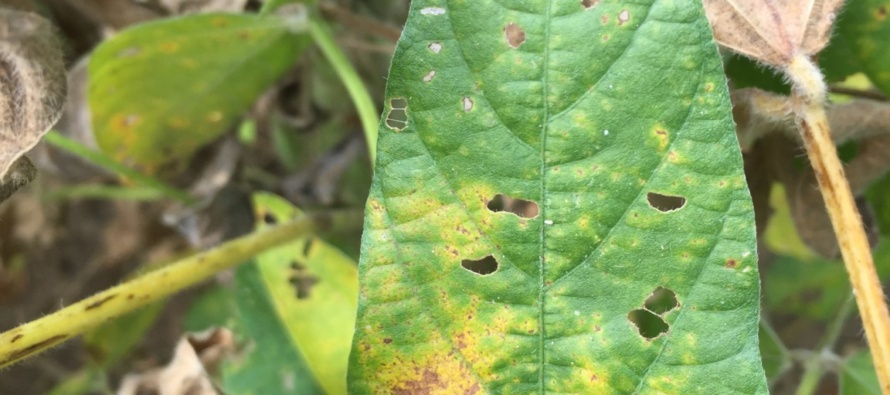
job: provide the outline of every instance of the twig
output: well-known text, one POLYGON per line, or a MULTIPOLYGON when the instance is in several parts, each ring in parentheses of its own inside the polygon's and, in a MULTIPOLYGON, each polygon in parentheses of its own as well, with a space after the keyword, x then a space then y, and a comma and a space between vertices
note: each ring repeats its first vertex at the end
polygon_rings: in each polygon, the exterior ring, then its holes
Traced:
POLYGON ((394 42, 398 41, 401 34, 401 30, 397 28, 377 21, 352 12, 337 5, 321 2, 318 6, 324 16, 335 21, 344 26, 366 32, 388 40, 394 42))
POLYGON ((101 292, 56 312, 0 334, 0 369, 25 358, 32 356, 96 327, 109 320, 147 305, 207 279, 216 273, 249 260, 262 252, 311 233, 351 227, 361 223, 361 213, 352 211, 303 215, 284 224, 236 239, 211 250, 188 257, 177 262, 101 292))
POLYGON ((842 330, 853 310, 855 300, 851 294, 843 303, 832 321, 826 329, 825 333, 817 348, 817 352, 811 354, 804 362, 804 372, 800 383, 795 394, 798 395, 812 395, 818 389, 818 385, 823 375, 825 365, 823 355, 833 350, 842 330))
POLYGON ((888 101, 887 97, 880 93, 880 92, 856 89, 839 86, 831 86, 829 89, 831 93, 846 95, 854 97, 873 100, 880 101, 888 101))
POLYGON ((831 137, 829 124, 824 107, 825 92, 822 75, 809 59, 800 55, 795 57, 785 70, 794 85, 792 104, 798 127, 823 196, 836 235, 859 309, 882 391, 890 395, 890 318, 881 285, 874 266, 869 243, 852 193, 831 137))

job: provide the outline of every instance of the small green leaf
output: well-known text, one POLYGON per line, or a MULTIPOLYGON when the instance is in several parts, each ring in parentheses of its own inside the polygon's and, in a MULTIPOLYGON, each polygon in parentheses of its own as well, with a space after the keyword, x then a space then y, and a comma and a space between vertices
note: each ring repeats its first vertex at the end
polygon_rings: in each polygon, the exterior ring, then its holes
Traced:
POLYGON ((168 19, 142 24, 127 30, 100 45, 93 54, 90 63, 89 99, 96 136, 101 149, 118 160, 134 163, 150 170, 177 159, 187 158, 205 144, 215 139, 228 129, 262 92, 290 68, 308 43, 307 36, 301 34, 306 25, 305 17, 271 15, 205 14, 168 19))
POLYGON ((874 367, 871 355, 867 352, 858 352, 845 360, 843 364, 840 376, 840 395, 881 395, 882 393, 874 367))
POLYGON ((769 382, 772 383, 785 372, 793 366, 793 361, 786 348, 779 337, 772 328, 762 325, 759 332, 760 348, 764 369, 769 382))
MULTIPOLYGON (((886 94, 890 95, 890 53, 887 49, 890 43, 890 4, 887 0, 854 0, 848 1, 839 19, 835 34, 842 43, 847 43, 852 49, 851 53, 861 68, 873 83, 886 94)), ((849 66, 843 68, 848 70, 849 66)))
POLYGON ((759 288, 753 209, 743 172, 722 65, 700 0, 618 1, 468 1, 414 0, 390 70, 375 173, 363 232, 358 319, 350 362, 349 382, 352 393, 505 394, 583 393, 588 394, 766 394, 767 388, 758 348, 759 288))

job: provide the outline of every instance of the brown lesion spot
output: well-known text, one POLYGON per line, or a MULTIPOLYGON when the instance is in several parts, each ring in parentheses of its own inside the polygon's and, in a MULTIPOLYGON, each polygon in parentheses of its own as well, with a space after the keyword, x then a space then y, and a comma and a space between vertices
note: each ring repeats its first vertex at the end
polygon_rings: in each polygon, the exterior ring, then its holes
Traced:
POLYGON ((738 266, 738 261, 730 258, 726 260, 725 267, 734 269, 735 268, 738 266))
POLYGON ((107 302, 113 299, 117 296, 116 294, 112 294, 98 300, 92 303, 91 303, 85 307, 84 311, 91 310, 97 308, 101 306, 107 302))
POLYGON ((526 34, 524 30, 514 22, 510 22, 504 27, 505 38, 508 44, 513 48, 517 48, 525 42, 526 38, 526 34))

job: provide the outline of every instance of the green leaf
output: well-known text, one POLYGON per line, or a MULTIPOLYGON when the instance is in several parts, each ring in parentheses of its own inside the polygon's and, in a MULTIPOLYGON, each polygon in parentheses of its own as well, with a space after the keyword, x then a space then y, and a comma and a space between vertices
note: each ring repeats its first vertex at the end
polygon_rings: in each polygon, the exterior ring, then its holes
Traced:
POLYGON ((730 112, 730 104, 721 62, 699 0, 640 1, 465 1, 415 0, 395 54, 389 78, 374 179, 367 207, 362 246, 358 319, 350 362, 351 393, 541 393, 721 393, 759 394, 768 392, 758 350, 759 286, 753 212, 730 112), (670 310, 649 299, 652 294, 669 294, 670 310), (642 334, 633 320, 650 323, 642 334))
POLYGON ((747 57, 737 54, 730 54, 725 61, 725 71, 728 78, 732 83, 734 89, 754 87, 767 91, 786 95, 790 95, 790 86, 778 72, 747 57))
MULTIPOLYGON (((860 67, 875 85, 886 94, 890 94, 890 53, 887 49, 890 44, 890 20, 888 16, 890 12, 890 4, 885 0, 852 0, 847 2, 843 12, 839 18, 835 34, 842 43, 846 43, 852 48, 851 52, 860 67)), ((849 66, 843 68, 849 69, 849 66)))
POLYGON ((774 382, 793 366, 794 362, 785 346, 782 342, 777 333, 770 327, 762 325, 759 332, 760 348, 764 370, 770 383, 774 382))
POLYGON ((840 376, 840 395, 878 395, 882 394, 871 356, 868 352, 858 352, 845 360, 843 364, 840 376))
POLYGON ((119 363, 130 351, 134 347, 143 341, 146 333, 154 324, 166 304, 165 302, 156 302, 144 308, 122 316, 84 335, 84 342, 94 364, 101 369, 108 369, 119 363))
POLYGON ((129 29, 100 45, 93 54, 90 63, 89 101, 97 140, 102 150, 119 160, 135 163, 151 171, 170 161, 190 157, 196 150, 224 133, 259 95, 289 69, 308 43, 307 36, 300 34, 305 28, 305 17, 271 15, 205 14, 149 22, 129 29))
MULTIPOLYGON (((839 82, 854 74, 862 72, 862 68, 857 59, 856 53, 853 48, 848 42, 848 36, 836 31, 828 45, 824 50, 820 52, 818 61, 825 77, 826 82, 839 82)), ((841 21, 844 17, 843 12, 839 17, 841 21)), ((847 3, 857 2, 856 0, 847 3)))
POLYGON ((111 393, 107 388, 105 375, 92 367, 69 375, 63 380, 51 389, 44 395, 79 395, 101 393, 111 393))
MULTIPOLYGON (((239 364, 237 377, 227 378, 227 390, 245 389, 262 382, 271 374, 286 374, 289 379, 279 377, 268 382, 262 391, 250 392, 258 394, 313 393, 293 384, 295 380, 316 382, 324 394, 346 394, 346 372, 350 342, 354 325, 357 294, 357 271, 354 262, 333 247, 318 239, 304 239, 261 254, 254 264, 246 265, 237 271, 238 289, 237 304, 242 319, 258 348, 248 361, 239 364), (304 361, 305 370, 300 372, 291 368, 295 360, 304 361)), ((258 194, 254 197, 260 228, 292 218, 301 213, 283 199, 269 194, 258 194)))

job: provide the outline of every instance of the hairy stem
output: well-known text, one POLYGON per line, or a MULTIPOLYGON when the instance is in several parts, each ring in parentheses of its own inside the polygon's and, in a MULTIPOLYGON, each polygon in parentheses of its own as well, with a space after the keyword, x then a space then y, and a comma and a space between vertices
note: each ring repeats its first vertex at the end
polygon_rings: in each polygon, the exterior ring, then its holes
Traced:
POLYGON ((0 334, 0 369, 41 352, 69 339, 82 334, 113 318, 125 314, 201 282, 221 271, 247 261, 262 252, 298 238, 320 231, 349 228, 361 223, 361 212, 339 212, 310 214, 298 217, 289 222, 233 240, 211 250, 194 255, 94 295, 51 314, 0 334))
POLYGON ((795 84, 792 102, 797 124, 824 199, 841 251, 864 326, 877 374, 883 393, 890 394, 890 316, 882 289, 874 265, 870 246, 855 201, 831 136, 823 102, 825 93, 822 77, 817 68, 805 57, 797 56, 785 70, 795 84))

